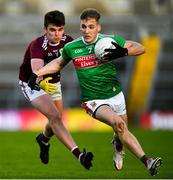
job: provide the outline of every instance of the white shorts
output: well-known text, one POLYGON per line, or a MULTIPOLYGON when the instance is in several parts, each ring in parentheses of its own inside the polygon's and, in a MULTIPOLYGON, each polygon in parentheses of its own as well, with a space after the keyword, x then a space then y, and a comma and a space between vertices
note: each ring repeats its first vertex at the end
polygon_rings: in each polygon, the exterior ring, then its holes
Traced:
POLYGON ((124 95, 121 91, 120 93, 113 97, 108 99, 98 99, 89 101, 82 103, 82 107, 85 108, 86 112, 90 115, 94 117, 97 109, 101 106, 103 105, 107 105, 111 107, 114 112, 118 115, 122 115, 126 114, 126 107, 124 95))
MULTIPOLYGON (((31 89, 26 82, 24 82, 20 80, 19 83, 20 86, 23 93, 27 100, 32 101, 38 97, 43 95, 48 94, 42 89, 39 91, 35 90, 31 90, 31 89)), ((57 100, 61 100, 62 99, 62 95, 61 86, 60 82, 56 83, 57 85, 57 92, 55 94, 49 95, 51 96, 53 101, 57 100)))

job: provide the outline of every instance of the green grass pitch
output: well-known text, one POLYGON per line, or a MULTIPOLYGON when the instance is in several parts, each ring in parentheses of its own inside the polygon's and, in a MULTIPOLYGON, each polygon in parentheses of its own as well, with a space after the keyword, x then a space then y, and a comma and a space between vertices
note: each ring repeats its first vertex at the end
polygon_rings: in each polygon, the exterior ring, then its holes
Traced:
POLYGON ((124 179, 128 178, 139 179, 148 179, 152 178, 162 179, 173 178, 173 131, 152 131, 135 128, 130 128, 130 129, 138 139, 143 147, 146 153, 151 156, 159 156, 163 158, 163 165, 159 170, 159 174, 154 177, 150 176, 143 164, 126 149, 125 150, 124 166, 122 171, 116 171, 113 166, 112 161, 112 157, 113 153, 111 143, 112 132, 73 132, 72 134, 81 149, 84 147, 88 150, 91 150, 94 154, 93 166, 91 170, 85 170, 76 159, 55 137, 51 139, 50 156, 50 160, 48 165, 45 165, 40 162, 39 155, 39 149, 35 141, 35 137, 38 132, 0 132, 0 179, 9 179, 13 178, 18 179, 34 179, 84 179, 124 179))

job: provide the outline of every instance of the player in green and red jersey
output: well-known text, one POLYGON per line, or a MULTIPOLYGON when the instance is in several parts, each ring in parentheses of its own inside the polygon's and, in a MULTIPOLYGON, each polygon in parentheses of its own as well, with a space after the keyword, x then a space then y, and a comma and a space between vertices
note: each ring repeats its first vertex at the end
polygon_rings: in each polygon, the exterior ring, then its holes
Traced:
POLYGON ((130 40, 126 40, 121 37, 117 35, 108 36, 112 38, 117 42, 113 44, 117 47, 113 50, 111 49, 107 49, 108 53, 105 57, 107 62, 99 60, 96 56, 94 52, 94 48, 96 43, 99 39, 109 35, 99 34, 101 30, 101 26, 99 23, 100 15, 98 11, 90 8, 83 11, 80 17, 80 29, 83 36, 65 45, 63 49, 61 57, 54 60, 45 66, 34 74, 32 74, 29 83, 29 85, 32 89, 36 87, 35 81, 37 77, 42 75, 56 72, 62 69, 69 61, 73 61, 74 66, 79 80, 81 89, 82 105, 86 110, 86 112, 98 120, 105 123, 113 128, 114 132, 113 143, 114 152, 113 161, 116 169, 121 170, 123 166, 123 144, 139 159, 143 162, 149 171, 152 176, 156 175, 158 167, 162 164, 162 159, 159 157, 153 159, 146 156, 141 146, 138 141, 134 136, 128 129, 127 124, 127 117, 125 101, 123 93, 120 85, 116 77, 117 75, 116 69, 114 65, 111 60, 128 55, 129 56, 137 56, 145 53, 145 48, 139 43, 130 40))

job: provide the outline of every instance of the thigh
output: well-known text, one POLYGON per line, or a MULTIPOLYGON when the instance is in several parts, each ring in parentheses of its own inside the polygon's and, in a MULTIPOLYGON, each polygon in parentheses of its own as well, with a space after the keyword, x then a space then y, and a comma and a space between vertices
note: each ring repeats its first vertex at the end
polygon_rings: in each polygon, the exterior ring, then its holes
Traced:
POLYGON ((120 115, 120 116, 127 125, 128 125, 128 119, 127 114, 122 114, 124 115, 120 115))
POLYGON ((106 105, 103 105, 99 107, 95 113, 95 118, 100 121, 105 123, 111 126, 114 124, 117 124, 122 121, 122 118, 113 111, 111 107, 106 105))
POLYGON ((57 109, 54 103, 49 95, 45 94, 45 95, 40 96, 36 98, 32 101, 31 102, 32 105, 38 110, 46 116, 49 117, 53 115, 54 114, 58 113, 60 114, 57 110, 57 109))
POLYGON ((96 113, 95 118, 100 121, 106 123, 106 124, 111 126, 114 130, 114 132, 120 133, 124 133, 125 131, 126 129, 127 131, 127 126, 125 122, 122 118, 122 117, 118 115, 113 111, 111 107, 104 105, 102 106, 101 106, 97 109, 96 113))
POLYGON ((63 111, 63 104, 62 100, 55 100, 54 103, 57 109, 60 113, 61 115, 63 111))
POLYGON ((62 114, 58 111, 57 110, 56 106, 53 101, 51 96, 47 94, 44 90, 41 89, 40 91, 32 90, 31 89, 26 82, 19 81, 19 84, 24 95, 31 103, 34 107, 48 118, 49 118, 53 115, 57 114, 61 115, 62 114))

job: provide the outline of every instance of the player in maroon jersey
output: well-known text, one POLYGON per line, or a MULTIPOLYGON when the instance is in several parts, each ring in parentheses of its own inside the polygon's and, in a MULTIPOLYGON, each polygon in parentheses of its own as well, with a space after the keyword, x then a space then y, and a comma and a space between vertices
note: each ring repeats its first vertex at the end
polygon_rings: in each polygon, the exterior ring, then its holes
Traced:
POLYGON ((48 121, 43 132, 39 134, 36 138, 40 148, 40 158, 43 163, 47 164, 49 160, 49 149, 50 145, 49 142, 50 138, 54 135, 78 158, 83 166, 88 169, 92 166, 91 161, 94 155, 90 152, 81 152, 70 134, 64 126, 61 118, 63 109, 62 100, 61 86, 60 81, 60 72, 58 72, 44 76, 39 79, 39 85, 40 91, 31 90, 28 84, 29 77, 31 73, 36 71, 54 59, 60 56, 62 49, 66 43, 70 42, 74 39, 68 35, 64 35, 65 18, 63 13, 59 11, 55 10, 56 11, 51 11, 45 14, 44 21, 44 26, 45 34, 39 37, 31 42, 26 50, 22 63, 20 67, 19 76, 19 82, 22 91, 24 95, 31 103, 35 108, 47 117, 48 121))

